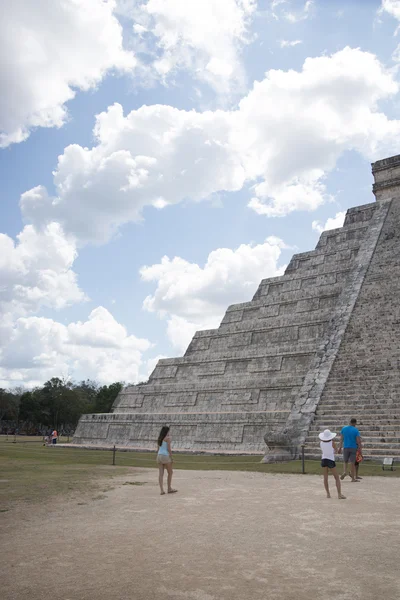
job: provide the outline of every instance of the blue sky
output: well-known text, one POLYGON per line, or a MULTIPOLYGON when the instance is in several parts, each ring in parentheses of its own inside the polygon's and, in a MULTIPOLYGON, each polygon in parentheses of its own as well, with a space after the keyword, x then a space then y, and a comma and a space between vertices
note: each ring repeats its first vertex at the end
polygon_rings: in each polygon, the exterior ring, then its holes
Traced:
POLYGON ((2 51, 9 59, 0 69, 4 97, 0 104, 0 167, 1 189, 0 220, 0 386, 34 386, 52 376, 133 382, 147 378, 158 357, 181 355, 196 329, 217 327, 228 304, 250 300, 260 279, 280 274, 294 252, 313 250, 323 228, 340 226, 346 208, 373 201, 370 162, 400 152, 397 141, 400 128, 398 27, 400 23, 400 0, 305 1, 289 0, 205 0, 201 3, 175 0, 112 0, 38 1, 35 13, 29 0, 19 0, 7 11, 2 51))

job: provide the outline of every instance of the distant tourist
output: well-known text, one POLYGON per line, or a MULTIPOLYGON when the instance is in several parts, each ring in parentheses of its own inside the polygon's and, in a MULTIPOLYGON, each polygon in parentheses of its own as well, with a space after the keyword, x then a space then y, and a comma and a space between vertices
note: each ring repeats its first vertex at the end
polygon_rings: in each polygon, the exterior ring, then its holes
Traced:
POLYGON ((50 446, 52 442, 52 435, 53 431, 50 427, 45 435, 44 441, 45 439, 45 444, 46 446, 50 446))
POLYGON ((319 434, 320 444, 322 455, 321 465, 323 469, 324 481, 324 486, 327 494, 327 498, 331 498, 330 494, 328 477, 329 475, 329 471, 331 471, 335 479, 338 496, 338 499, 347 499, 341 492, 341 485, 339 476, 337 472, 335 460, 335 453, 336 449, 335 444, 333 441, 337 434, 332 432, 328 428, 325 431, 319 434))
POLYGON ((343 471, 341 478, 343 481, 347 474, 351 477, 352 482, 357 482, 355 464, 356 462, 357 450, 362 451, 360 433, 356 426, 357 422, 355 418, 350 419, 350 425, 343 427, 341 431, 341 440, 338 452, 341 453, 343 445, 343 471), (350 465, 350 473, 348 473, 348 468, 349 463, 350 465))
POLYGON ((173 458, 172 460, 171 439, 169 432, 170 428, 167 426, 163 426, 158 437, 158 448, 157 461, 159 468, 159 482, 161 495, 165 495, 164 486, 164 470, 167 469, 167 489, 168 493, 175 493, 178 491, 171 487, 173 471, 172 466, 173 458))
POLYGON ((51 437, 52 444, 55 445, 57 442, 58 434, 56 429, 55 428, 52 432, 51 437))

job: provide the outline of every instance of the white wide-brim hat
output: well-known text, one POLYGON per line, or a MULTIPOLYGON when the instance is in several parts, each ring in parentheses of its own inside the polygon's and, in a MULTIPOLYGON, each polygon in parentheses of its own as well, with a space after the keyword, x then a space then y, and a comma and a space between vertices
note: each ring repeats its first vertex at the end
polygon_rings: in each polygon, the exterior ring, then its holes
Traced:
POLYGON ((337 436, 337 433, 331 432, 328 428, 321 433, 319 435, 320 440, 323 441, 329 441, 333 439, 337 436))

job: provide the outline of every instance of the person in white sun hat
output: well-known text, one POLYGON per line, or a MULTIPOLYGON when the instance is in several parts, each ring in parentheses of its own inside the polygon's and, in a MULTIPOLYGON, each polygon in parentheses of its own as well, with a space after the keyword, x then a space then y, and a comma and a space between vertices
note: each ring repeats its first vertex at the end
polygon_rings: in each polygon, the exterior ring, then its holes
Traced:
POLYGON ((324 486, 327 494, 327 498, 331 498, 329 488, 329 483, 328 479, 329 471, 331 471, 335 479, 338 496, 339 499, 345 499, 345 496, 341 492, 341 482, 336 468, 335 457, 336 447, 333 441, 337 434, 332 432, 328 429, 319 434, 320 444, 322 455, 321 465, 323 469, 324 481, 324 486))

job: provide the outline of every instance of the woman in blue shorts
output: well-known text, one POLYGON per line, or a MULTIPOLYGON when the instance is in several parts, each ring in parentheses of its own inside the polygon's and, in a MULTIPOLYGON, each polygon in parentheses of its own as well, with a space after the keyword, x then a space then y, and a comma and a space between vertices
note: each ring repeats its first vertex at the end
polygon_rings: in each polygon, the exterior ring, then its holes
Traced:
POLYGON ((332 432, 327 428, 325 431, 319 434, 320 444, 322 455, 321 465, 323 469, 324 481, 324 486, 327 494, 327 498, 331 498, 329 488, 329 483, 328 479, 329 471, 331 471, 335 479, 338 496, 339 499, 345 499, 345 496, 341 492, 341 484, 339 476, 337 472, 335 460, 335 454, 336 448, 333 440, 337 434, 332 432))
POLYGON ((167 489, 168 493, 175 493, 178 491, 171 487, 173 471, 172 466, 172 459, 171 440, 169 432, 170 428, 167 426, 163 426, 158 437, 158 448, 157 461, 159 468, 159 482, 161 495, 165 495, 163 479, 164 481, 164 470, 166 469, 168 474, 167 477, 167 489))

